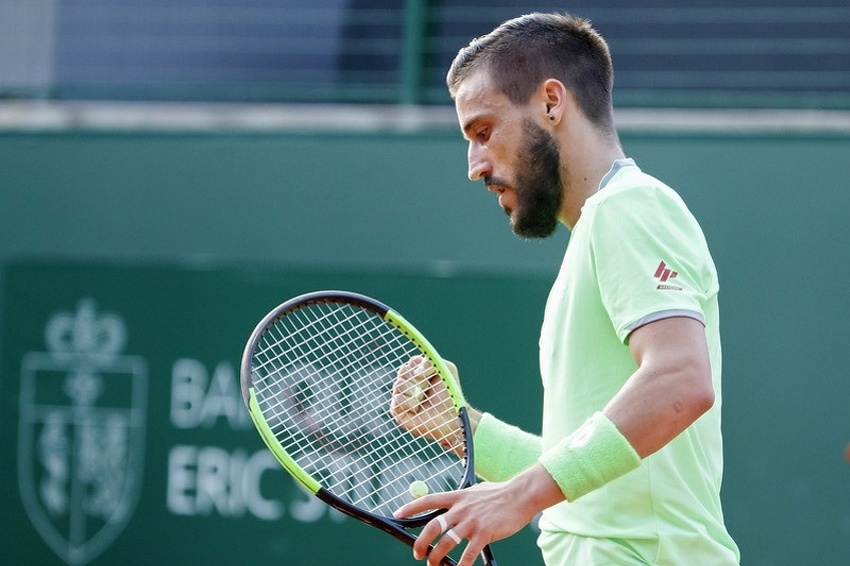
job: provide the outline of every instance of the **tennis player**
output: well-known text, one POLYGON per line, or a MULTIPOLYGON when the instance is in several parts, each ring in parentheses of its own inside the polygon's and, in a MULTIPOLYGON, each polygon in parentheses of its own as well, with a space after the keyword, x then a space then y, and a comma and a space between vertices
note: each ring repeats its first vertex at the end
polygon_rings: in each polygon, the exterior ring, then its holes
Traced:
POLYGON ((470 566, 484 545, 514 534, 541 512, 539 544, 547 566, 604 565, 728 566, 740 564, 739 550, 726 530, 719 496, 723 466, 721 430, 721 367, 716 270, 702 231, 678 194, 625 156, 614 127, 612 105, 613 66, 606 43, 587 21, 570 15, 536 13, 510 20, 458 52, 446 79, 468 147, 469 179, 482 180, 508 215, 513 232, 526 239, 551 236, 559 223, 572 231, 563 262, 547 302, 540 338, 540 367, 544 388, 541 437, 524 432, 485 412, 471 411, 477 472, 488 481, 459 492, 429 494, 401 508, 396 515, 406 516, 429 509, 446 508, 447 512, 424 527, 413 553, 422 560, 429 543, 436 543, 428 564, 435 564, 456 545, 466 545, 459 566, 470 566))

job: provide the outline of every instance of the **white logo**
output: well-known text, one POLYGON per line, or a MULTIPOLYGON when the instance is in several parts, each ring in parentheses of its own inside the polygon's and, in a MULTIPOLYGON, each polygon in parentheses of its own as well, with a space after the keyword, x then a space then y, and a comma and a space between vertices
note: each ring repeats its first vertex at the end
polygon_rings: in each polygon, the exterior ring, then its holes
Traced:
POLYGON ((126 325, 118 315, 98 312, 93 298, 80 300, 75 312, 61 312, 52 316, 46 325, 45 338, 48 352, 30 352, 22 359, 18 456, 18 472, 21 497, 28 516, 43 539, 64 561, 73 566, 86 564, 104 551, 122 531, 134 511, 142 482, 147 385, 147 369, 142 357, 121 355, 127 339, 126 325))

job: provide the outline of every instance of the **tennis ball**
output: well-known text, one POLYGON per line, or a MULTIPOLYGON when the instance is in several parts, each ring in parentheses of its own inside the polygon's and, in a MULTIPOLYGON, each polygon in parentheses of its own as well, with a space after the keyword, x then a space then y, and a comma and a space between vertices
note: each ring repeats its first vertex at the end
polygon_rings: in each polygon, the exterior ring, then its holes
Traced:
POLYGON ((419 498, 424 496, 428 494, 429 489, 427 485, 424 481, 419 480, 415 480, 410 484, 409 491, 411 495, 415 498, 419 498))
POLYGON ((406 395, 402 406, 404 410, 410 413, 414 413, 418 412, 420 405, 425 398, 425 390, 420 384, 414 384, 409 390, 407 395, 406 395))
POLYGON ((424 392, 424 388, 421 384, 417 384, 413 386, 411 398, 416 400, 417 403, 421 402, 425 396, 424 392))

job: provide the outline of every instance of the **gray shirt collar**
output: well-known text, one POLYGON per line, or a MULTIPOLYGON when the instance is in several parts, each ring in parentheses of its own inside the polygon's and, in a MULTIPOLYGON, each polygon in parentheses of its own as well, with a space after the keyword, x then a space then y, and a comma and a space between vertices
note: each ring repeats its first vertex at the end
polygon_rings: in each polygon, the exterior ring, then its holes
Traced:
POLYGON ((602 190, 619 171, 621 169, 628 166, 637 166, 633 158, 625 158, 623 159, 616 159, 613 164, 610 170, 605 174, 601 180, 597 191, 602 190))

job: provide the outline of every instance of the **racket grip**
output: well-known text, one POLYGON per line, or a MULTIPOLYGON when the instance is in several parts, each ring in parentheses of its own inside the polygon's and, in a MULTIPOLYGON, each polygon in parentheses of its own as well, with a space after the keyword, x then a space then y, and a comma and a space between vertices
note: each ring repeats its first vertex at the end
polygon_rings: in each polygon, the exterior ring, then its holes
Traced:
MULTIPOLYGON (((484 563, 484 566, 498 566, 492 551, 489 545, 485 546, 480 555, 484 563)), ((457 562, 448 555, 441 560, 440 565, 443 566, 457 566, 457 562)))
POLYGON ((485 566, 498 566, 494 556, 492 551, 489 545, 484 547, 481 553, 482 558, 485 566))

